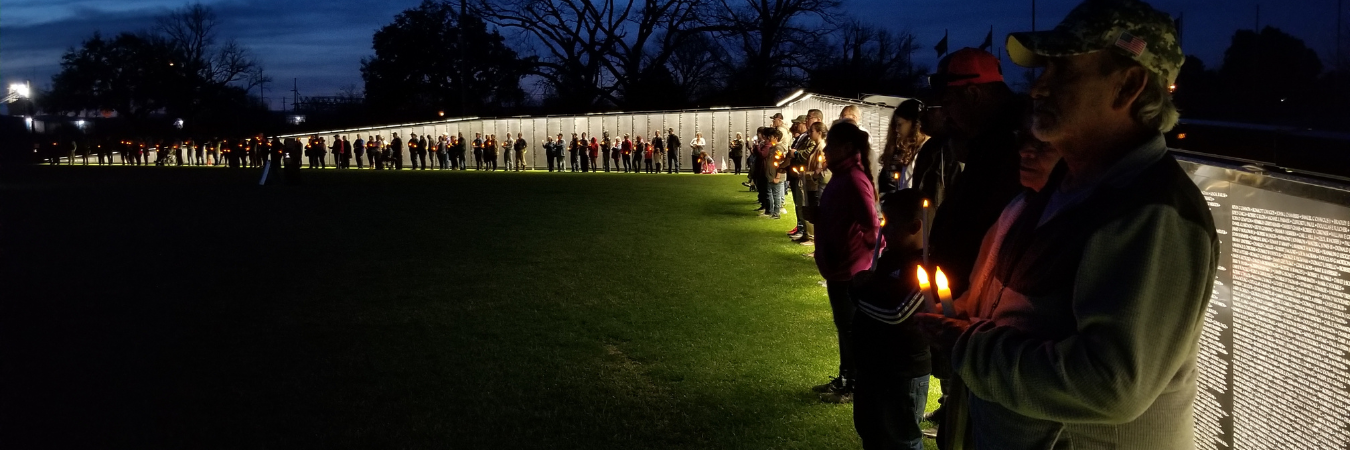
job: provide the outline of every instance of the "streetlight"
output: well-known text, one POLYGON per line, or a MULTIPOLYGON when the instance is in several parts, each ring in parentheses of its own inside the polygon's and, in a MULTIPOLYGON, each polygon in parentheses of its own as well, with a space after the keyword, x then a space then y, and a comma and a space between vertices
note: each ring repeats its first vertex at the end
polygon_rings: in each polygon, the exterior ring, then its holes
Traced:
POLYGON ((24 99, 30 98, 31 94, 31 87, 26 83, 14 83, 9 86, 10 95, 14 96, 16 100, 21 98, 24 99))

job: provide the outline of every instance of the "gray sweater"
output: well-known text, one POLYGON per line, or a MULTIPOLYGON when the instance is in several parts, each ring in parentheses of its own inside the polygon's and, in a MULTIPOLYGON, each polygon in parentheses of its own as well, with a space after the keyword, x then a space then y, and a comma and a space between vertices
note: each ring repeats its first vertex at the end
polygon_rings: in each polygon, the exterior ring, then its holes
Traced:
POLYGON ((970 390, 970 417, 978 449, 1194 449, 1192 403, 1196 395, 1198 340, 1214 281, 1219 248, 1212 219, 1200 192, 1166 150, 1161 134, 1114 164, 1097 184, 1071 192, 1058 190, 1065 169, 1061 163, 1043 193, 1027 194, 1013 201, 985 238, 969 289, 957 304, 974 321, 953 348, 953 366, 970 390))

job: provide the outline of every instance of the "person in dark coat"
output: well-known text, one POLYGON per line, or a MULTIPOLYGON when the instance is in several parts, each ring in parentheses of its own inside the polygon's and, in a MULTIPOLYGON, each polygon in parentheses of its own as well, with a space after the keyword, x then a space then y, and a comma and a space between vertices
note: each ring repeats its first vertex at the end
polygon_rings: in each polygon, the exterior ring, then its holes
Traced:
POLYGON ((420 162, 418 166, 419 170, 426 170, 428 166, 428 154, 430 150, 429 143, 424 134, 418 141, 418 154, 417 156, 420 162))
POLYGON ((353 153, 359 170, 360 169, 364 169, 364 164, 363 157, 365 153, 365 142, 359 134, 353 145, 353 153))
POLYGON ((523 134, 519 133, 518 132, 514 147, 514 154, 516 162, 515 167, 517 172, 518 171, 524 170, 525 160, 525 151, 528 145, 528 144, 523 138, 523 134))
POLYGON ((404 143, 397 133, 393 133, 393 139, 390 146, 393 165, 394 170, 402 170, 403 166, 404 143))
POLYGON ((414 133, 412 133, 407 143, 408 148, 409 160, 411 166, 410 170, 417 170, 418 168, 419 154, 421 150, 421 147, 418 140, 418 136, 414 133))
POLYGON ((285 149, 284 160, 286 180, 287 184, 292 185, 298 185, 300 182, 300 176, 301 156, 304 150, 304 146, 299 138, 288 138, 284 147, 285 149))
POLYGON ((475 164, 475 170, 484 170, 484 163, 483 159, 484 155, 484 141, 481 133, 475 133, 475 138, 472 142, 473 146, 473 153, 475 164))
MULTIPOLYGON (((681 143, 679 137, 674 134, 673 128, 669 128, 667 137, 665 141, 667 152, 667 173, 678 173, 680 169, 679 160, 680 162, 679 154, 681 143)), ((694 168, 696 173, 698 169, 694 168)))

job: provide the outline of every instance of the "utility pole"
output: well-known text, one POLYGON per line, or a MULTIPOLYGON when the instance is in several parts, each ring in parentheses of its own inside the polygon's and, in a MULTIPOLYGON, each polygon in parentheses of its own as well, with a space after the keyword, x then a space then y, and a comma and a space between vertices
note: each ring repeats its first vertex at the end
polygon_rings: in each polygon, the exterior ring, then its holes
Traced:
POLYGON ((460 57, 459 66, 461 102, 461 117, 469 117, 467 101, 467 62, 464 38, 465 31, 464 26, 464 22, 467 12, 467 0, 461 0, 461 9, 457 25, 457 34, 460 57))
POLYGON ((299 96, 298 95, 298 78, 293 78, 293 88, 292 92, 294 97, 292 103, 292 108, 298 113, 299 96))
MULTIPOLYGON (((1031 31, 1034 33, 1036 30, 1036 0, 1031 0, 1031 31)), ((1035 82, 1038 77, 1038 74, 1035 68, 1031 69, 1031 79, 1033 86, 1035 82)))
POLYGON ((1034 32, 1036 31, 1036 0, 1031 0, 1031 31, 1034 32))

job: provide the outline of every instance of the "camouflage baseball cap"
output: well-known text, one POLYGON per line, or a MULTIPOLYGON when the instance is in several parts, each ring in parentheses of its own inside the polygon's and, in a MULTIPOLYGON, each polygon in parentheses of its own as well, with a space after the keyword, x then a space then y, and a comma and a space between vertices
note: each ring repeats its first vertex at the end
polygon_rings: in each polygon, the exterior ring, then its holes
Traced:
POLYGON ((1044 66, 1046 57, 1070 56, 1110 49, 1120 52, 1162 77, 1169 84, 1174 84, 1185 57, 1178 42, 1175 24, 1170 16, 1139 0, 1086 0, 1074 9, 1051 31, 1010 33, 1005 46, 1013 62, 1024 67, 1044 66))

